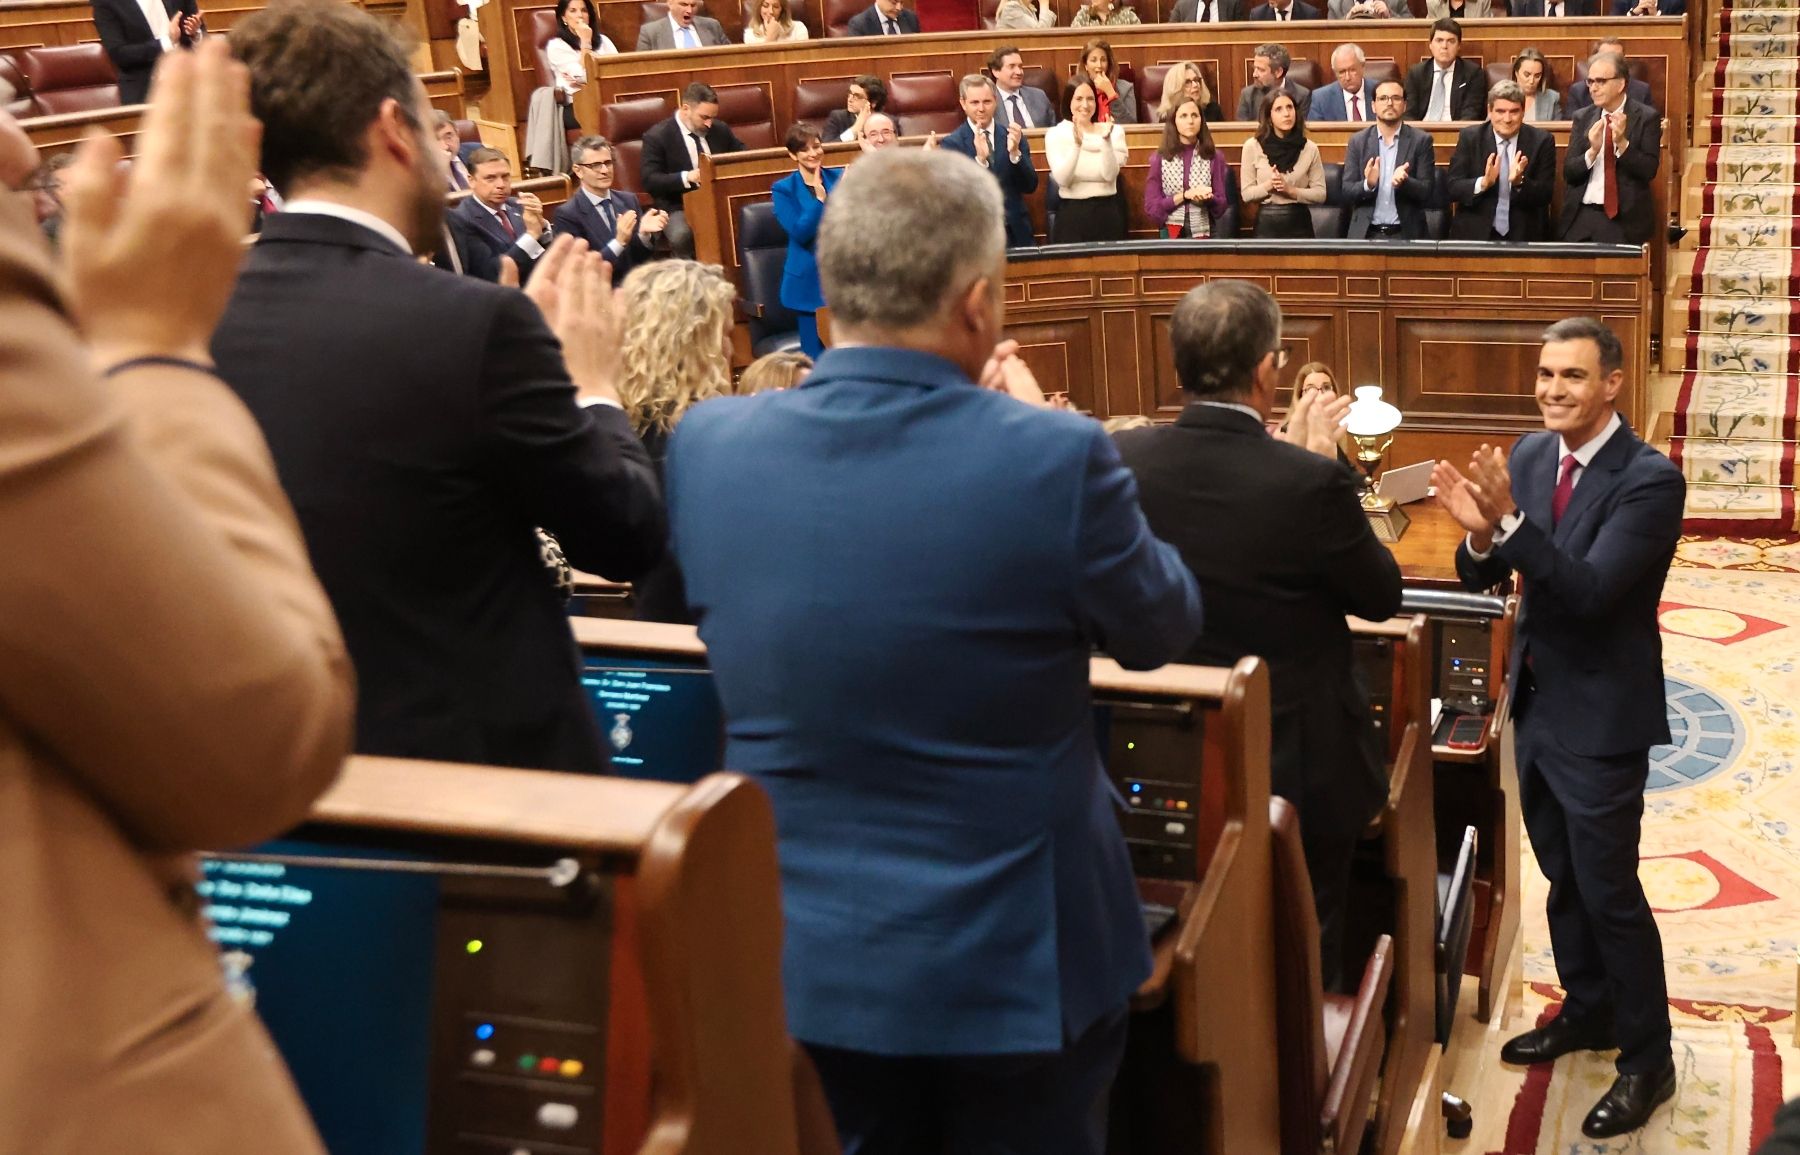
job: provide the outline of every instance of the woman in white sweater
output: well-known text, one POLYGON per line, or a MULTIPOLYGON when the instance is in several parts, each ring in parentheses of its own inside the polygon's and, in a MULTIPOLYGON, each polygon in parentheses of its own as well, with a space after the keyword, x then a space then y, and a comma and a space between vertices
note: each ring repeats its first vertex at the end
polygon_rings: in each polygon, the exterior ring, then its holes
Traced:
POLYGON ((1050 243, 1084 243, 1121 240, 1125 237, 1125 218, 1118 195, 1118 175, 1129 154, 1122 126, 1117 123, 1096 121, 1097 100, 1091 83, 1083 78, 1070 92, 1068 118, 1048 130, 1044 146, 1052 176, 1059 190, 1060 204, 1050 235, 1050 243))
POLYGON ((616 55, 618 50, 610 38, 599 32, 592 0, 560 0, 557 9, 559 35, 546 43, 545 50, 560 95, 557 102, 565 107, 565 127, 579 127, 574 120, 571 97, 586 85, 588 78, 587 61, 589 57, 616 55))

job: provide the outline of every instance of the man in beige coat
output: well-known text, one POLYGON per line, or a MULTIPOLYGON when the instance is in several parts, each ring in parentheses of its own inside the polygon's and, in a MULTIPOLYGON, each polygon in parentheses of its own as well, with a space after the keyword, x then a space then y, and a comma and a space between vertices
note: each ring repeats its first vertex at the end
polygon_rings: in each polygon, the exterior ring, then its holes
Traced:
POLYGON ((333 779, 349 744, 353 681, 340 637, 254 421, 208 369, 208 337, 229 293, 247 216, 258 129, 247 113, 247 78, 220 41, 164 59, 128 183, 116 178, 117 143, 90 141, 68 177, 65 298, 18 186, 32 163, 29 146, 9 120, 0 126, 0 511, 0 979, 0 1154, 316 1153, 322 1149, 282 1063, 254 1015, 229 999, 191 894, 193 850, 253 843, 294 824, 333 779))

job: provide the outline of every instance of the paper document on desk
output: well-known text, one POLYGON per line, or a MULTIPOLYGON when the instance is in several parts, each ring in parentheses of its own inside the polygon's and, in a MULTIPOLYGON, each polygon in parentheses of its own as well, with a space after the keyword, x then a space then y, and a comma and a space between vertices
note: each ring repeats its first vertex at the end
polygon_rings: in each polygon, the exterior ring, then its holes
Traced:
POLYGON ((1435 462, 1429 460, 1419 463, 1389 470, 1378 479, 1375 492, 1401 506, 1425 498, 1430 488, 1430 478, 1435 462))
POLYGON ((1435 734, 1442 711, 1443 702, 1441 698, 1433 697, 1430 703, 1430 731, 1435 734))

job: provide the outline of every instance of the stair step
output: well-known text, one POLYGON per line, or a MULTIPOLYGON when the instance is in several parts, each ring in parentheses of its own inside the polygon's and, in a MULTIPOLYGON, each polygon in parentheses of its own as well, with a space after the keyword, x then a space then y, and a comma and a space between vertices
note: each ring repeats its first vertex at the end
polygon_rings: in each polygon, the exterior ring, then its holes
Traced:
POLYGON ((1709 532, 1738 536, 1776 536, 1794 532, 1795 493, 1791 487, 1744 485, 1711 485, 1689 483, 1683 528, 1689 532, 1709 532))
POLYGON ((1800 377, 1777 373, 1693 372, 1685 374, 1671 426, 1673 437, 1723 437, 1745 440, 1789 441, 1800 434, 1800 377))
POLYGON ((1713 144, 1695 150, 1686 168, 1708 182, 1744 185, 1772 185, 1792 189, 1800 180, 1800 145, 1775 143, 1771 144, 1713 144))
POLYGON ((1768 61, 1788 61, 1800 56, 1800 32, 1791 31, 1772 33, 1721 34, 1718 39, 1718 54, 1720 59, 1768 61))
POLYGON ((1753 89, 1719 87, 1711 89, 1706 100, 1696 102, 1696 113, 1704 111, 1714 116, 1750 116, 1791 117, 1800 115, 1800 88, 1771 88, 1753 89))
POLYGON ((1793 248, 1793 216, 1704 216, 1683 243, 1687 247, 1707 247, 1723 250, 1768 249, 1789 250, 1793 248))
POLYGON ((1692 199, 1700 216, 1733 217, 1791 217, 1795 204, 1795 189, 1790 186, 1726 183, 1700 183, 1694 187, 1692 199))
POLYGON ((1687 343, 1683 359, 1684 367, 1691 371, 1758 373, 1800 373, 1800 336, 1745 334, 1703 334, 1687 343))
POLYGON ((1771 488, 1781 488, 1785 477, 1791 476, 1794 442, 1735 441, 1679 438, 1672 443, 1670 456, 1692 485, 1743 485, 1771 488))
POLYGON ((1764 35, 1793 33, 1800 30, 1800 9, 1790 6, 1782 8, 1756 9, 1739 9, 1714 13, 1708 23, 1708 42, 1715 40, 1721 31, 1727 30, 1734 35, 1764 35))
POLYGON ((1778 89, 1791 89, 1800 87, 1800 60, 1763 60, 1723 57, 1717 60, 1711 73, 1715 89, 1735 90, 1778 89))
POLYGON ((1717 334, 1728 333, 1754 333, 1777 334, 1800 333, 1800 298, 1770 298, 1761 300, 1744 297, 1715 297, 1700 295, 1673 303, 1670 315, 1680 314, 1683 324, 1676 332, 1717 334))
POLYGON ((1695 144, 1704 147, 1715 145, 1793 145, 1800 141, 1800 120, 1790 114, 1780 117, 1764 117, 1712 116, 1699 119, 1695 126, 1695 144))
POLYGON ((1800 297, 1800 275, 1791 250, 1755 248, 1739 249, 1673 250, 1668 255, 1669 275, 1665 287, 1672 293, 1697 293, 1709 297, 1733 297, 1760 300, 1800 297))

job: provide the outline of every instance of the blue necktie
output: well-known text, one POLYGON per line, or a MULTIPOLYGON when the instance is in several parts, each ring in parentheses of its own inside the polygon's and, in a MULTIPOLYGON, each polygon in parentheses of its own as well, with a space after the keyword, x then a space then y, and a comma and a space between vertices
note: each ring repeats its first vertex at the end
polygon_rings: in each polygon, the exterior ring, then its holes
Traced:
POLYGON ((680 28, 680 32, 683 42, 681 47, 686 48, 698 48, 699 44, 693 28, 690 26, 684 26, 680 28))
POLYGON ((1510 224, 1511 160, 1510 155, 1512 144, 1511 140, 1501 140, 1499 144, 1498 154, 1497 179, 1499 183, 1498 198, 1493 225, 1494 231, 1503 236, 1508 235, 1510 224))

